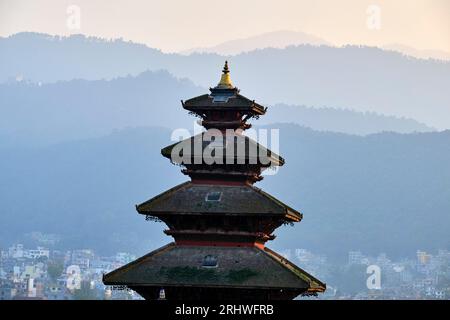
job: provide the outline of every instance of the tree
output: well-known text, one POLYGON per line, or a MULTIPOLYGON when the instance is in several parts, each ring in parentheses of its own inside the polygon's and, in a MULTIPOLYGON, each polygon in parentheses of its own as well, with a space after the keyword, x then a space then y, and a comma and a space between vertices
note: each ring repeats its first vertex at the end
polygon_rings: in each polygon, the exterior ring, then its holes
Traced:
POLYGON ((47 268, 47 272, 51 279, 54 281, 61 275, 64 269, 64 265, 62 261, 56 260, 58 261, 53 261, 49 262, 47 268))
POLYGON ((75 289, 73 293, 73 298, 76 300, 94 300, 98 299, 98 297, 95 289, 91 288, 90 282, 88 281, 82 281, 81 284, 80 289, 75 289))

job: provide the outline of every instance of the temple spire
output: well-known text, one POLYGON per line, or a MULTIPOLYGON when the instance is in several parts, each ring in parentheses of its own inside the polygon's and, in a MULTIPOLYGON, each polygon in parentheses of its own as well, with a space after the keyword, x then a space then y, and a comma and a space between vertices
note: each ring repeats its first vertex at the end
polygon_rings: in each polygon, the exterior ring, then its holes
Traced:
POLYGON ((225 61, 225 64, 223 69, 222 72, 221 78, 216 88, 225 89, 233 89, 234 87, 231 81, 229 68, 228 67, 228 61, 225 61))

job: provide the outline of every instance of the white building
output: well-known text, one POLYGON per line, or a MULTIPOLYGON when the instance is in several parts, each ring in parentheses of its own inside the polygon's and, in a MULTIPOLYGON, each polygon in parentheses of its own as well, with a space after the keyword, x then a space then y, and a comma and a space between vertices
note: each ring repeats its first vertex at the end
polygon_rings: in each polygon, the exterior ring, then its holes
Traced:
POLYGON ((348 256, 348 263, 349 265, 354 264, 365 264, 363 265, 369 264, 368 258, 363 255, 360 251, 349 251, 348 256))
POLYGON ((24 254, 24 248, 22 244, 17 244, 12 246, 8 249, 8 253, 9 257, 17 259, 19 258, 23 258, 24 254))
POLYGON ((49 258, 50 254, 50 250, 43 247, 37 247, 37 249, 33 249, 27 250, 24 251, 24 257, 27 258, 36 259, 41 257, 45 257, 49 258))

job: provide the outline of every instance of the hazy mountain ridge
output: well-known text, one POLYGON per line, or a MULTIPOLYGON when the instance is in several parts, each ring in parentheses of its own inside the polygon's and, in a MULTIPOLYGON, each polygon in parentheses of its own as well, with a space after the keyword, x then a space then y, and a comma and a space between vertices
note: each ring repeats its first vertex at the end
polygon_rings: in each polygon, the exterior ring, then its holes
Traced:
MULTIPOLYGON (((303 45, 284 49, 264 49, 234 56, 230 62, 233 82, 240 88, 244 89, 248 96, 255 97, 264 104, 282 103, 315 106, 330 106, 353 109, 359 111, 372 111, 388 115, 411 118, 439 129, 450 128, 450 94, 447 87, 450 82, 450 62, 414 59, 395 52, 369 47, 349 46, 341 48, 303 45)), ((216 84, 225 57, 214 54, 194 54, 187 56, 164 53, 144 46, 122 41, 88 41, 82 36, 74 36, 56 41, 46 40, 45 36, 33 34, 21 34, 0 40, 0 82, 14 79, 18 76, 37 82, 47 82, 77 78, 90 79, 112 78, 129 74, 136 75, 145 70, 165 69, 176 76, 189 78, 197 85, 208 87, 216 84), (28 58, 30 52, 36 52, 32 60, 28 58)))
POLYGON ((260 49, 271 48, 285 48, 289 46, 308 45, 316 45, 314 46, 326 45, 330 46, 332 44, 316 36, 301 32, 285 30, 279 30, 249 37, 227 41, 214 46, 195 48, 179 52, 183 54, 202 53, 213 53, 221 55, 235 55, 260 49))
MULTIPOLYGON (((430 123, 442 129, 450 120, 450 94, 448 90, 450 63, 409 58, 398 53, 367 47, 330 48, 305 45, 283 49, 264 49, 234 56, 230 62, 233 81, 245 95, 269 107, 267 114, 254 124, 260 126, 269 123, 280 129, 281 153, 287 162, 277 175, 267 177, 258 185, 304 213, 304 220, 295 227, 278 232, 277 240, 268 246, 287 248, 302 247, 332 255, 344 255, 349 250, 357 249, 370 253, 384 251, 393 256, 414 253, 418 249, 432 250, 450 247, 448 234, 450 202, 450 131, 408 134, 385 133, 360 136, 328 131, 363 134, 394 129, 401 132, 430 131, 430 123), (295 122, 321 131, 285 124, 279 122, 295 122), (395 115, 399 118, 384 116, 379 113, 395 115)), ((186 179, 178 169, 160 156, 159 149, 169 144, 170 129, 142 128, 142 126, 181 127, 192 129, 193 119, 183 110, 179 101, 207 92, 206 87, 217 84, 224 57, 214 54, 194 54, 187 56, 168 54, 144 46, 118 40, 113 41, 77 36, 61 38, 26 33, 0 40, 0 83, 0 106, 2 113, 0 120, 0 200, 3 204, 0 224, 9 226, 0 234, 0 241, 7 242, 24 233, 36 230, 64 235, 63 245, 77 247, 93 247, 102 251, 121 250, 145 252, 171 240, 162 234, 163 225, 145 222, 135 211, 133 206, 186 179), (38 145, 57 143, 43 148, 38 145)))
MULTIPOLYGON (((414 255, 417 249, 432 250, 450 247, 448 232, 450 225, 449 211, 450 205, 450 149, 448 145, 450 131, 434 133, 406 134, 383 133, 362 137, 351 135, 319 132, 293 125, 282 125, 280 132, 280 152, 287 162, 275 176, 267 176, 258 186, 304 213, 304 219, 294 227, 286 227, 276 232, 277 239, 268 245, 277 248, 306 248, 333 256, 345 257, 348 250, 361 250, 367 253, 385 252, 392 257, 408 254, 414 255)), ((148 222, 135 212, 134 206, 187 179, 179 169, 161 156, 159 150, 170 143, 170 130, 158 128, 137 128, 120 131, 105 137, 74 142, 69 142, 33 150, 16 149, 0 150, 0 172, 3 182, 0 186, 0 199, 2 206, 0 224, 9 226, 0 235, 2 243, 16 239, 23 233, 36 230, 63 235, 63 245, 70 247, 91 247, 103 252, 126 250, 145 252, 171 240, 161 232, 165 225, 148 222)))
POLYGON ((382 46, 383 49, 396 51, 401 53, 405 55, 421 59, 432 59, 439 60, 450 61, 450 53, 445 51, 439 50, 422 50, 413 48, 405 45, 399 44, 390 44, 388 45, 382 46))
POLYGON ((361 135, 365 135, 382 132, 396 132, 401 133, 424 132, 434 131, 435 129, 411 119, 385 116, 374 112, 358 112, 353 110, 332 108, 333 107, 322 107, 318 108, 302 106, 279 104, 269 107, 267 114, 258 121, 258 124, 280 123, 295 123, 305 127, 311 128, 317 131, 327 131, 361 135))
POLYGON ((123 128, 149 125, 176 128, 192 124, 193 119, 182 111, 180 100, 203 93, 204 89, 197 86, 187 79, 177 79, 165 71, 143 72, 135 77, 129 76, 107 81, 103 80, 73 80, 40 85, 24 83, 13 83, 0 85, 0 103, 3 115, 0 119, 0 136, 5 136, 4 140, 9 139, 9 144, 49 144, 69 140, 87 138, 110 134, 114 130, 123 128))
MULTIPOLYGON (((181 128, 193 129, 195 119, 189 116, 182 108, 180 101, 209 91, 197 86, 187 79, 178 79, 165 71, 152 72, 148 71, 135 76, 123 77, 111 80, 75 80, 39 85, 33 83, 19 82, 0 84, 0 102, 2 113, 0 120, 0 147, 19 145, 41 145, 106 135, 116 129, 144 126, 160 126, 174 129, 181 128)), ((333 131, 354 134, 367 134, 385 131, 408 132, 419 131, 423 132, 434 130, 413 120, 390 117, 375 114, 328 108, 310 108, 302 106, 290 106, 280 104, 268 107, 267 113, 257 124, 292 122, 318 130, 333 131)))
MULTIPOLYGON (((309 45, 318 46, 322 45, 336 47, 337 46, 319 37, 304 32, 288 30, 278 30, 247 37, 226 41, 216 45, 204 47, 199 47, 179 52, 182 54, 203 53, 213 53, 226 56, 235 55, 260 49, 273 48, 283 49, 290 46, 309 45)), ((405 45, 396 43, 379 46, 382 49, 395 51, 403 55, 420 59, 429 59, 450 61, 450 53, 442 50, 422 49, 418 49, 405 45)))
POLYGON ((4 38, 0 37, 0 82, 13 81, 17 78, 21 78, 35 82, 54 82, 62 80, 84 79, 89 80, 110 79, 121 76, 136 75, 148 69, 158 70, 160 62, 166 55, 157 49, 151 48, 145 45, 120 39, 110 40, 94 37, 87 37, 83 35, 73 35, 66 37, 49 35, 41 33, 23 32, 4 38))

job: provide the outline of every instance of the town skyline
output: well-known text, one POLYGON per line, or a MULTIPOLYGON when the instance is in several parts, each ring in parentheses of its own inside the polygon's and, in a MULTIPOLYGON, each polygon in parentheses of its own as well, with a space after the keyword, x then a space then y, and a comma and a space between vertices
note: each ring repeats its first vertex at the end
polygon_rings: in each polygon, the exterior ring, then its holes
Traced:
MULTIPOLYGON (((120 251, 107 255, 101 254, 94 248, 86 247, 67 249, 60 248, 55 235, 36 232, 33 235, 35 239, 27 245, 19 242, 9 243, 0 243, 0 300, 23 299, 58 300, 75 300, 96 299, 105 300, 142 299, 138 294, 119 286, 105 286, 102 282, 103 275, 113 269, 124 265, 135 259, 138 253, 120 251)), ((323 278, 327 281, 327 293, 311 299, 338 299, 342 300, 377 299, 432 299, 437 300, 448 299, 450 292, 448 292, 450 251, 443 249, 432 251, 425 251, 418 248, 413 256, 394 258, 383 252, 373 255, 357 250, 351 251, 339 262, 330 260, 329 256, 304 248, 286 248, 280 251, 284 257, 309 269, 313 275, 323 278)))

